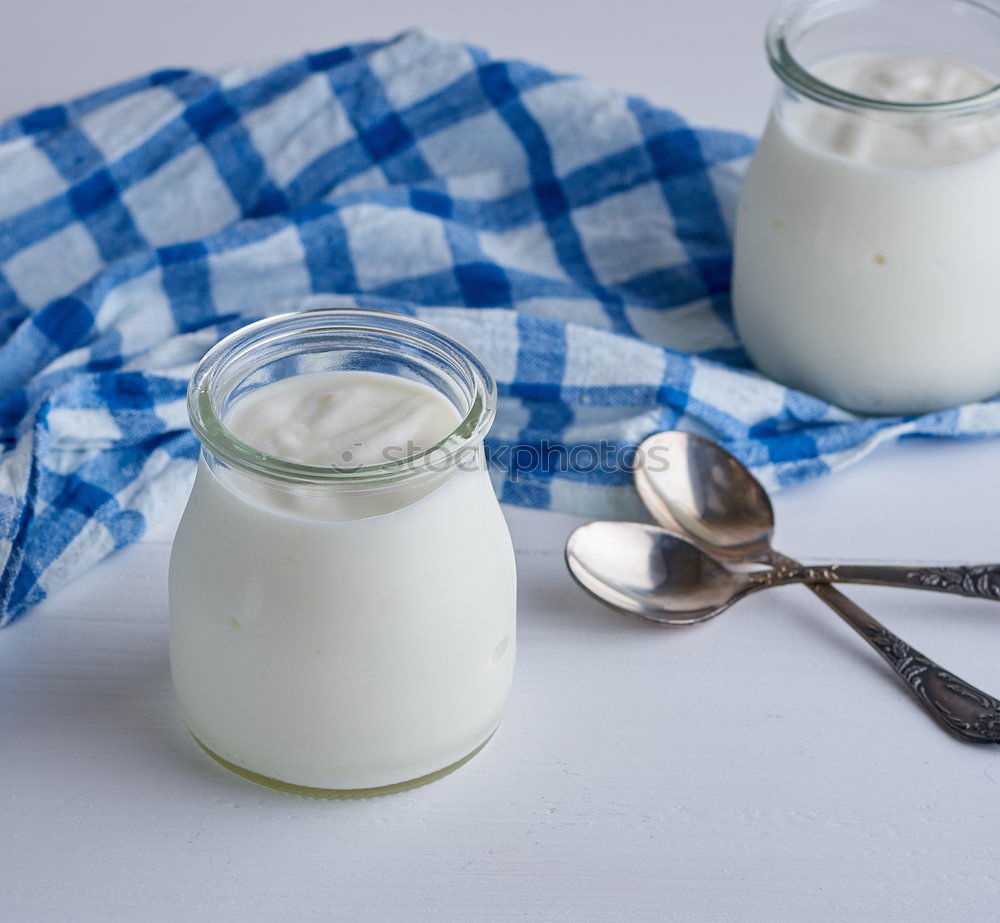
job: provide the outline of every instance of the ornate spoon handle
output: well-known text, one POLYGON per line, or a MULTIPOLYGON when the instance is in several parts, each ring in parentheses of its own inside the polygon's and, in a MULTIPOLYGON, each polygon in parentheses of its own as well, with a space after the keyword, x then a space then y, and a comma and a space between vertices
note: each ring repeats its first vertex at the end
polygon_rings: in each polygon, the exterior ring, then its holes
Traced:
POLYGON ((872 584, 879 584, 930 590, 966 596, 1000 601, 1000 564, 982 564, 967 566, 924 567, 907 567, 872 565, 835 565, 824 569, 832 572, 836 581, 872 584))
MULTIPOLYGON (((828 583, 809 583, 809 587, 834 610, 883 657, 903 683, 928 712, 948 730, 964 740, 981 743, 1000 743, 1000 702, 941 667, 889 631, 868 613, 828 583)), ((777 554, 774 559, 775 566, 798 567, 797 563, 777 554)))
POLYGON ((873 565, 852 565, 802 566, 783 559, 775 561, 774 570, 756 572, 750 576, 752 581, 763 586, 794 582, 821 583, 855 583, 930 590, 957 595, 1000 601, 1000 564, 935 567, 873 565))
POLYGON ((866 612, 828 584, 812 584, 813 590, 839 613, 890 665, 914 696, 946 728, 965 740, 984 743, 1000 743, 1000 702, 941 667, 892 633, 866 612))

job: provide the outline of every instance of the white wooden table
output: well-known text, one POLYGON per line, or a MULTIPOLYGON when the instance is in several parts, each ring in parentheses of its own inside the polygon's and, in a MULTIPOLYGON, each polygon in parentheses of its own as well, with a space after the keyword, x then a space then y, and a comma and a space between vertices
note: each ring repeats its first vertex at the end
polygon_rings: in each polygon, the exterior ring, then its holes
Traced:
MULTIPOLYGON (((754 596, 714 623, 670 631, 610 613, 578 591, 564 571, 560 549, 576 518, 508 508, 518 554, 521 592, 518 675, 506 721, 494 741, 468 767, 429 787, 382 799, 327 803, 281 795, 232 777, 201 754, 179 723, 169 682, 165 577, 172 523, 94 570, 0 635, 0 920, 448 919, 995 920, 1000 906, 1000 749, 963 745, 940 732, 860 641, 801 587, 754 596)), ((767 0, 692 3, 540 4, 520 0, 471 13, 476 4, 428 3, 426 24, 603 78, 720 123, 752 129, 766 109, 769 79, 757 60, 767 0), (556 31, 556 7, 578 13, 556 31)), ((232 41, 218 41, 226 11, 217 3, 133 4, 115 20, 113 3, 36 0, 0 38, 0 108, 12 110, 160 63, 211 64, 391 31, 417 15, 403 4, 243 3, 232 41), (199 28, 187 36, 164 15, 167 8, 196 16, 199 28), (84 28, 83 6, 107 26, 84 28)), ((921 443, 883 449, 859 468, 776 497, 779 547, 804 558, 880 561, 990 560, 999 558, 1000 444, 921 443)), ((899 590, 851 591, 905 638, 987 691, 1000 692, 1000 607, 899 590)))

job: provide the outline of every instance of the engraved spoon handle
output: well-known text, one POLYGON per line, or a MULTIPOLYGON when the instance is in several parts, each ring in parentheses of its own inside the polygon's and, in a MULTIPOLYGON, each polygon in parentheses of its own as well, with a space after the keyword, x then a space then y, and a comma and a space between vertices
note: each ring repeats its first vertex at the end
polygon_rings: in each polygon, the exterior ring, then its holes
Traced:
POLYGON ((1000 564, 931 567, 911 566, 837 564, 820 566, 804 566, 791 563, 782 558, 771 571, 759 571, 750 575, 752 582, 763 587, 793 582, 866 584, 905 588, 923 589, 969 597, 1000 601, 1000 564))
MULTIPOLYGON (((872 616, 829 584, 809 583, 810 589, 833 609, 863 638, 879 653, 909 690, 928 712, 948 730, 964 740, 982 743, 1000 743, 1000 702, 941 667, 888 630, 872 616)), ((772 562, 776 567, 801 567, 797 562, 775 553, 772 562)))

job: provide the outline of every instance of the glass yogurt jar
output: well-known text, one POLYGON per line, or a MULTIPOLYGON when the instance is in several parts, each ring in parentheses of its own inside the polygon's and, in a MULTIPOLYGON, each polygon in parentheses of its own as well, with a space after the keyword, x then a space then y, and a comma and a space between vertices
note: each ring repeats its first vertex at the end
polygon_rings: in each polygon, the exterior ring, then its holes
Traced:
POLYGON ((782 8, 767 28, 767 54, 781 84, 768 125, 747 173, 737 220, 733 292, 735 322, 751 359, 767 375, 852 410, 870 413, 918 413, 991 397, 1000 391, 1000 232, 1000 6, 978 0, 802 0, 782 8))
POLYGON ((515 564, 509 534, 486 469, 482 442, 495 414, 496 385, 481 361, 464 346, 419 320, 377 311, 326 309, 277 316, 240 329, 207 352, 188 388, 189 415, 203 447, 196 480, 174 542, 169 576, 171 668, 182 715, 199 744, 223 765, 258 782, 303 793, 350 796, 391 791, 432 780, 462 764, 483 746, 499 724, 511 685, 515 647, 515 564))

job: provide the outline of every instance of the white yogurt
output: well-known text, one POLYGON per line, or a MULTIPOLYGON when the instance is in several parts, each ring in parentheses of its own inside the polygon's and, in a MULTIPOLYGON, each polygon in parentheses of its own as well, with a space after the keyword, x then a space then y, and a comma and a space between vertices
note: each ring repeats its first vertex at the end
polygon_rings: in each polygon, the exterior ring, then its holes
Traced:
MULTIPOLYGON (((481 446, 474 462, 401 487, 363 488, 334 497, 327 488, 287 487, 201 461, 193 492, 176 537, 171 564, 171 662, 179 703, 193 733, 212 753, 269 779, 318 789, 366 789, 409 781, 444 768, 475 751, 497 728, 511 684, 515 647, 515 574, 511 539, 484 467, 481 446)), ((378 463, 398 446, 430 447, 453 431, 461 416, 446 398, 428 386, 372 371, 305 374, 263 386, 238 402, 225 421, 235 436, 261 450, 309 465, 342 465, 348 452, 356 465, 378 463)))
MULTIPOLYGON (((733 289, 734 314, 742 340, 756 365, 770 376, 851 409, 873 413, 922 412, 991 396, 1000 390, 1000 369, 995 344, 1000 336, 1000 239, 995 226, 1000 207, 1000 115, 916 117, 870 111, 857 113, 803 100, 784 104, 773 114, 746 176, 737 224, 733 289)), ((935 102, 974 96, 993 87, 997 79, 972 66, 931 55, 868 53, 831 58, 809 68, 823 81, 866 98, 897 102, 935 102)))
POLYGON ((277 381, 246 395, 230 412, 225 423, 233 434, 256 448, 273 455, 308 465, 351 467, 378 464, 406 457, 435 445, 454 430, 462 420, 456 408, 444 396, 426 384, 388 374, 362 371, 308 373, 277 381))

